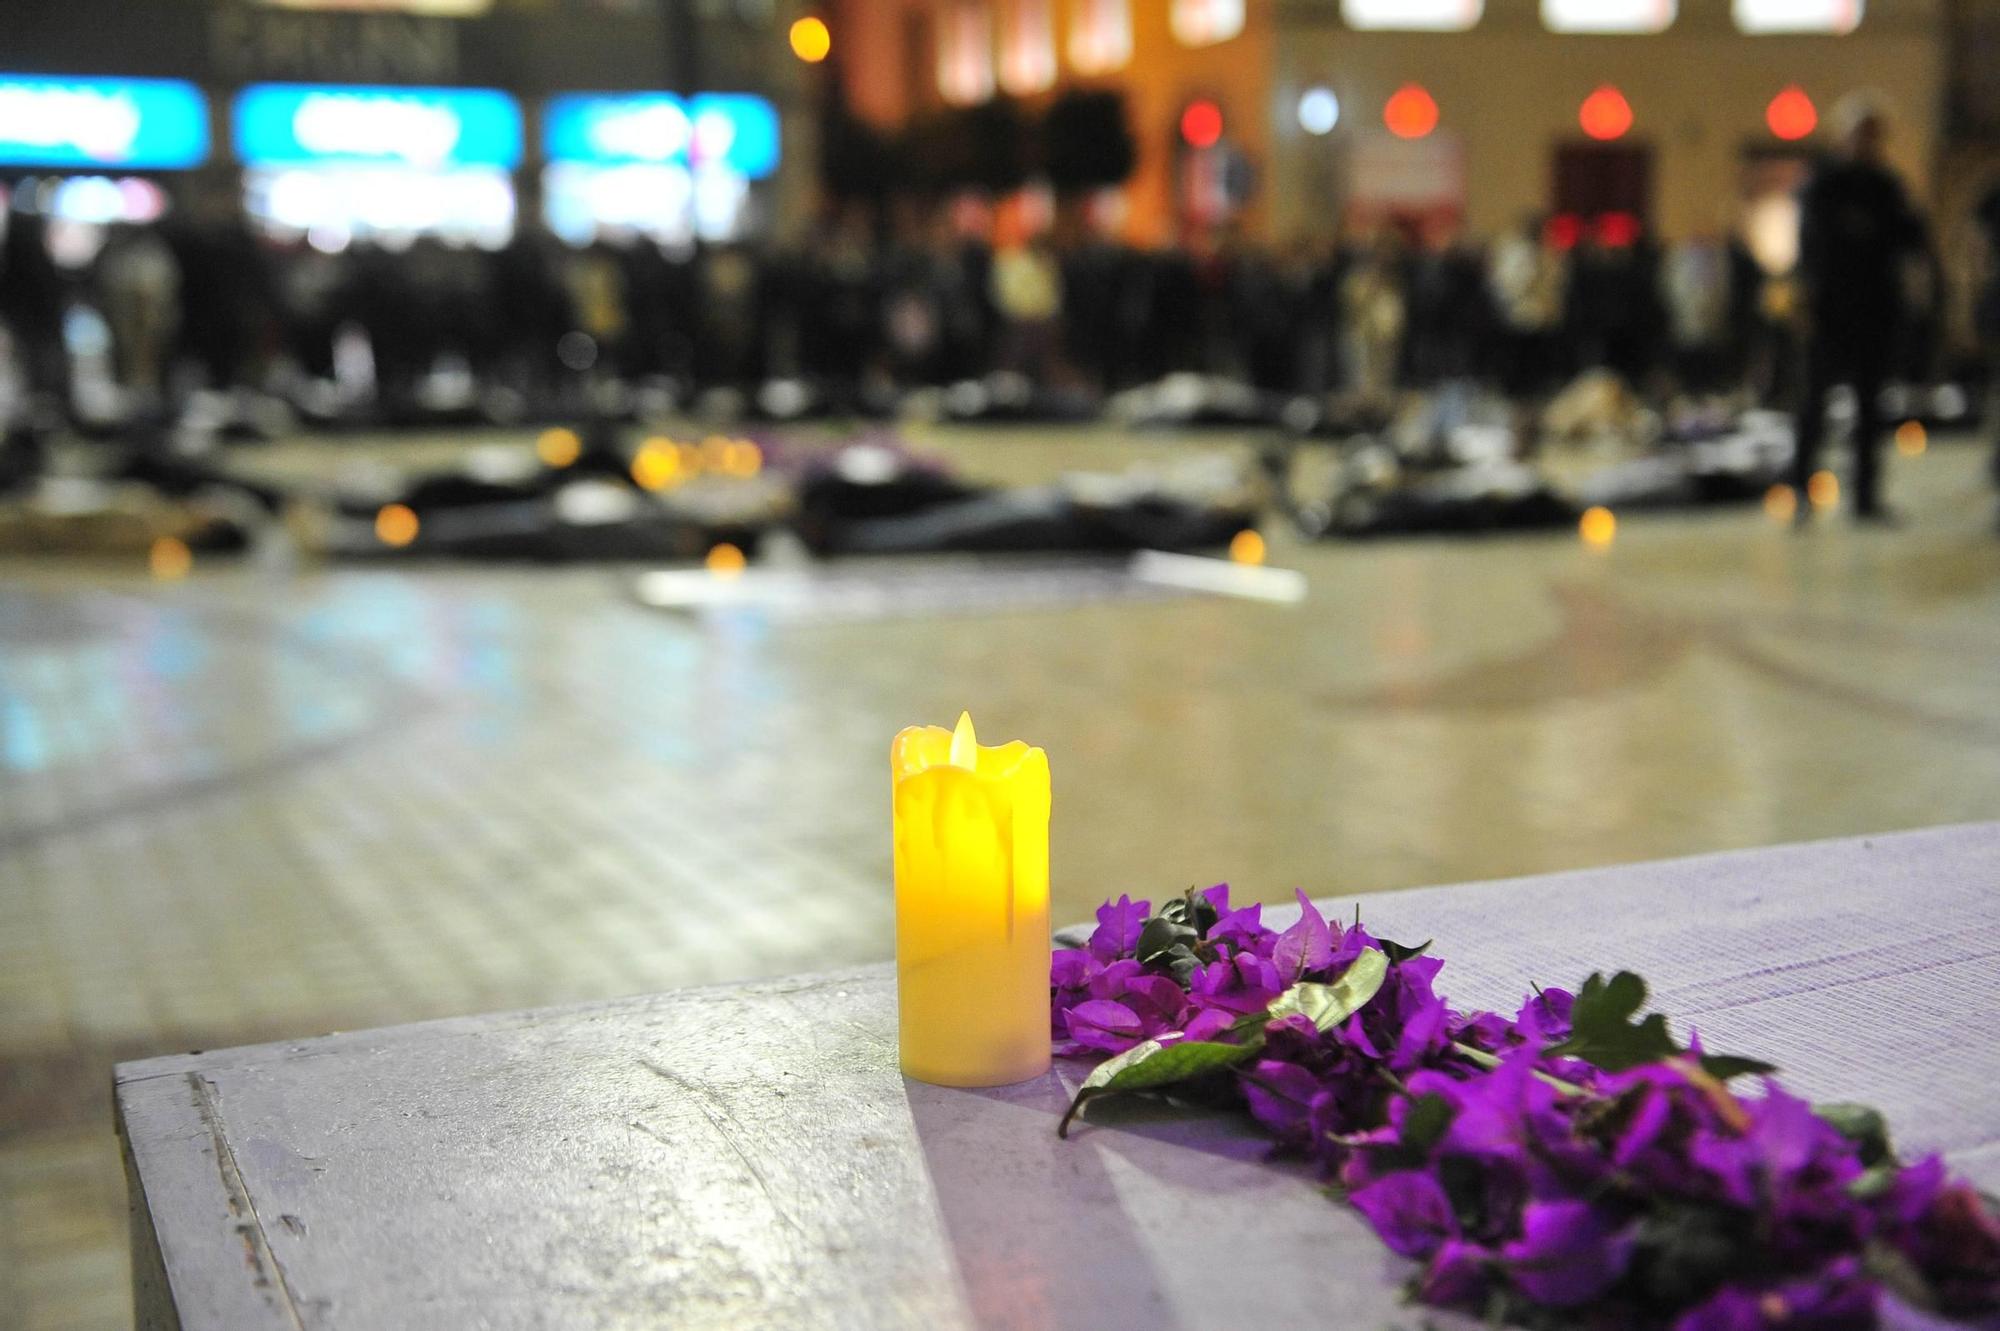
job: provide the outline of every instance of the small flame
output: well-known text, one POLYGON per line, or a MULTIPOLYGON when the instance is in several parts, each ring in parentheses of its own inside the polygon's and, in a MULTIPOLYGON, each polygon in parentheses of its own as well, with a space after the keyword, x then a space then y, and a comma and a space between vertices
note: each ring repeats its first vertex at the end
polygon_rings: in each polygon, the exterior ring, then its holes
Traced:
POLYGON ((977 769, 977 739, 969 712, 962 712, 953 734, 949 757, 951 765, 968 770, 977 769))

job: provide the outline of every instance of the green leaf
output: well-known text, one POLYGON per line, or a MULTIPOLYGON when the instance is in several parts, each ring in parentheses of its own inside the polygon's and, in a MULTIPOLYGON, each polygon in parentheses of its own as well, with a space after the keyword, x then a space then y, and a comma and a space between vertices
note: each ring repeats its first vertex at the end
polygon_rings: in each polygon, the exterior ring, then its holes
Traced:
POLYGON ((1337 980, 1330 983, 1303 982, 1292 986, 1272 1001, 1267 1010, 1268 1018, 1273 1019, 1293 1015, 1306 1015, 1322 1033, 1330 1031, 1372 999, 1379 990, 1386 976, 1389 959, 1380 951, 1369 947, 1360 953, 1337 980))
POLYGON ((1858 1146, 1862 1165, 1872 1167, 1888 1162, 1893 1164, 1894 1158, 1886 1120, 1879 1111, 1869 1106, 1848 1102, 1833 1102, 1813 1106, 1813 1112, 1858 1146))
POLYGON ((1176 947, 1193 943, 1197 938, 1196 931, 1170 918, 1163 912, 1144 923, 1136 945, 1135 955, 1142 964, 1149 964, 1162 959, 1176 947))
MULTIPOLYGON (((1593 973, 1577 992, 1571 1014, 1572 1035, 1545 1051, 1548 1055, 1581 1059, 1607 1071, 1621 1071, 1683 1055, 1687 1050, 1672 1038, 1665 1016, 1656 1012, 1637 1019, 1647 997, 1647 983, 1635 973, 1620 970, 1607 981, 1601 973, 1593 973)), ((1747 1072, 1770 1072, 1776 1068, 1760 1061, 1725 1055, 1703 1055, 1702 1068, 1719 1079, 1747 1072)))
POLYGON ((1767 1075, 1777 1070, 1776 1065, 1761 1060, 1735 1055, 1704 1055, 1699 1060, 1699 1064, 1706 1073, 1720 1081, 1727 1081, 1734 1077, 1744 1075, 1767 1075))
POLYGON ((1910 1257, 1891 1245, 1878 1239, 1870 1242, 1864 1250, 1863 1269, 1904 1302, 1920 1310, 1935 1310, 1938 1302, 1923 1272, 1910 1257))
POLYGON ((1148 1040, 1098 1065, 1086 1078, 1060 1122, 1057 1135, 1066 1137, 1070 1122, 1088 1101, 1104 1094, 1155 1090, 1216 1073, 1248 1060, 1262 1048, 1261 1039, 1238 1044, 1188 1040, 1164 1047, 1158 1040, 1148 1040))
POLYGON ((1400 1135, 1401 1146, 1422 1158, 1441 1141, 1455 1119, 1456 1109, 1440 1095, 1426 1094, 1415 1097, 1404 1115, 1400 1135))
POLYGON ((1856 1200, 1873 1201, 1887 1194, 1901 1172, 1901 1166, 1891 1161, 1872 1166, 1856 1177, 1847 1186, 1847 1193, 1856 1200))
POLYGON ((1413 948, 1388 939, 1378 939, 1377 941, 1391 963, 1400 963, 1422 955, 1428 951, 1434 940, 1428 939, 1413 948))

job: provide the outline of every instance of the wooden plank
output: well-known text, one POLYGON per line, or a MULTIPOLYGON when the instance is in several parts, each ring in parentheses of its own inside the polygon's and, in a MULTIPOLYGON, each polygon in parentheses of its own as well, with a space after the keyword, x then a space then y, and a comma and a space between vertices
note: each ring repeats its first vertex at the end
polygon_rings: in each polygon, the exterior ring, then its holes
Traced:
MULTIPOLYGON (((907 1084, 895 1070, 893 975, 880 967, 788 981, 688 991, 591 1006, 450 1021, 122 1065, 117 1075, 120 1116, 181 1324, 189 1328, 598 1327, 626 1326, 1107 1327, 1318 1324, 1332 1307, 1355 1327, 1464 1324, 1403 1309, 1395 1290, 1405 1268, 1301 1172, 1267 1163, 1262 1142, 1237 1120, 1107 1105, 1066 1144, 1052 1130, 1080 1069, 990 1092, 907 1084)), ((1384 894, 1361 903, 1370 927, 1411 942, 1434 936, 1448 964, 1439 985, 1461 1003, 1513 1007, 1530 979, 1574 982, 1590 965, 1630 966, 1649 975, 1666 1010, 1696 1017, 1713 1045, 1780 1055, 1799 1089, 1882 1104, 1907 1148, 1939 1148, 1987 1187, 2000 1182, 2000 1036, 1982 1016, 2000 1006, 2000 823, 1446 889, 1384 894)))

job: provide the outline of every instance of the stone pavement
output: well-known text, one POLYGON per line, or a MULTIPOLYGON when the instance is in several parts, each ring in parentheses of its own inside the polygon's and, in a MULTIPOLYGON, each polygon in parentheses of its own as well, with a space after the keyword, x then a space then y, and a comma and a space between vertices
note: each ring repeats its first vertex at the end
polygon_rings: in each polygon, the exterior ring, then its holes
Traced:
MULTIPOLYGON (((896 727, 973 711, 985 736, 1041 742, 1055 766, 1055 914, 1080 918, 1107 892, 1156 893, 1230 877, 1250 897, 1399 887, 2000 816, 2000 551, 1978 451, 1943 444, 1892 469, 1911 527, 1884 533, 1832 522, 1796 538, 1756 512, 1628 518, 1603 552, 1566 537, 1308 547, 1274 539, 1273 561, 1308 572, 1312 592, 1298 608, 1191 598, 928 620, 778 626, 748 615, 695 620, 644 610, 628 597, 629 570, 208 568, 177 584, 149 584, 139 570, 57 561, 0 563, 0 1327, 112 1327, 125 1318, 123 1189, 104 1099, 114 1058, 877 960, 890 954, 885 753, 896 727)), ((1188 450, 1188 443, 1032 430, 933 437, 961 464, 1013 479, 1188 450)), ((334 453, 304 444, 271 451, 260 465, 310 474, 334 453)))

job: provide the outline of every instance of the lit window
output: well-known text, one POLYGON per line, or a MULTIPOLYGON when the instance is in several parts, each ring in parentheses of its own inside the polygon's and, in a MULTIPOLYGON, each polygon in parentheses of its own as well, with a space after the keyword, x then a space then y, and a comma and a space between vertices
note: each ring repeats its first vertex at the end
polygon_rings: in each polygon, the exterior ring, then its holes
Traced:
POLYGON ((1852 32, 1860 23, 1863 13, 1863 0, 1733 0, 1733 14, 1737 27, 1747 33, 1811 32, 1841 34, 1852 32))
POLYGON ((1677 0, 1540 0, 1543 23, 1550 31, 1568 33, 1650 33, 1663 31, 1674 22, 1677 12, 1677 0))
POLYGON ((940 15, 938 33, 938 81, 940 93, 947 102, 957 105, 973 105, 989 99, 995 91, 991 27, 985 6, 977 0, 956 0, 940 15))
POLYGON ((1242 32, 1245 22, 1245 0, 1172 0, 1170 19, 1173 35, 1183 45, 1193 47, 1211 45, 1232 39, 1242 32))
POLYGON ((1130 0, 1072 0, 1070 29, 1067 47, 1070 63, 1077 72, 1088 75, 1108 73, 1124 67, 1131 58, 1133 41, 1131 25, 1130 0))
POLYGON ((1050 0, 1015 0, 1010 10, 1000 58, 999 82, 1008 92, 1020 95, 1040 92, 1053 85, 1057 73, 1050 0))
POLYGON ((1358 29, 1393 30, 1454 31, 1472 28, 1482 16, 1484 0, 1342 0, 1342 15, 1348 26, 1358 29))

